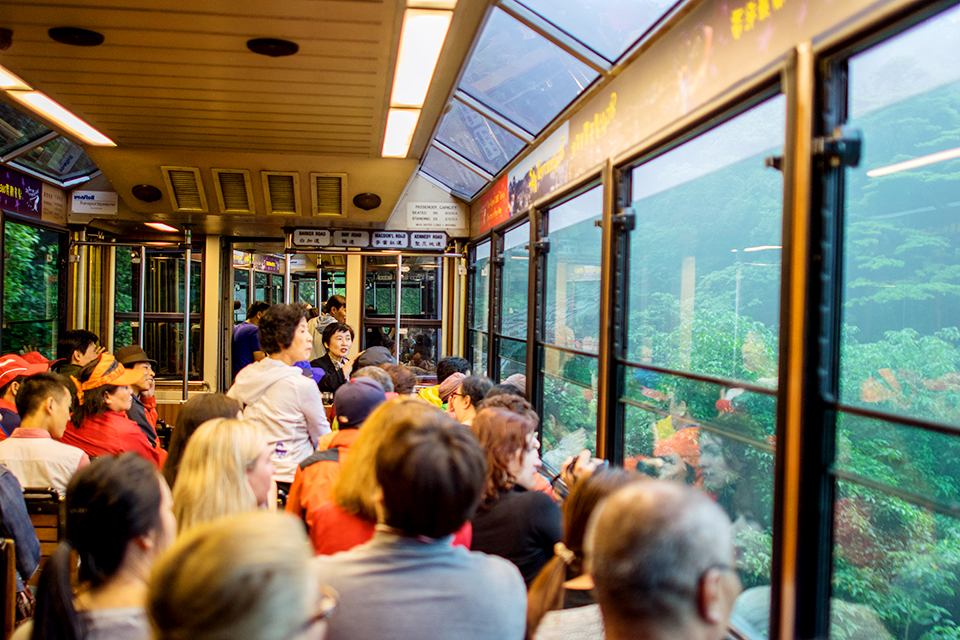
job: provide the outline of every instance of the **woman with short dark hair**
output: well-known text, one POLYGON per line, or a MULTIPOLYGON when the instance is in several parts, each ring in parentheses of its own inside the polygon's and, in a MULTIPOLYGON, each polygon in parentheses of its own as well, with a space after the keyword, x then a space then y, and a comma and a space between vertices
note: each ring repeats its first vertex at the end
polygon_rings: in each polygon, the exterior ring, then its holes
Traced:
POLYGON ((331 295, 322 306, 321 313, 318 317, 308 320, 308 328, 313 342, 310 355, 308 359, 313 361, 326 355, 327 350, 322 338, 324 329, 332 323, 347 324, 347 303, 344 295, 331 295))
POLYGON ((311 345, 311 337, 306 325, 306 309, 300 305, 277 304, 270 307, 262 316, 260 326, 260 344, 268 357, 243 369, 227 393, 228 397, 235 399, 243 405, 243 419, 257 424, 267 432, 276 473, 274 477, 280 489, 285 492, 294 478, 297 465, 314 452, 319 437, 330 432, 317 384, 294 363, 308 359, 311 345))
POLYGON ((311 366, 321 368, 325 373, 318 383, 319 390, 333 393, 350 378, 356 361, 360 354, 349 359, 347 355, 351 349, 355 335, 353 328, 349 325, 338 322, 327 324, 323 331, 322 340, 325 350, 325 355, 310 362, 311 366))

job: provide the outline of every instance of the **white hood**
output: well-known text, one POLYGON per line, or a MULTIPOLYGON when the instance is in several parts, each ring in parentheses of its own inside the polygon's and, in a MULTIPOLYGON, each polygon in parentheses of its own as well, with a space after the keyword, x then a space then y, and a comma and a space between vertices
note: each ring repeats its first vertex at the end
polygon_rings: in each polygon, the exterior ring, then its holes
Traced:
POLYGON ((303 370, 299 367, 288 365, 278 360, 269 357, 244 367, 237 375, 233 385, 227 393, 228 396, 237 400, 245 406, 255 403, 263 396, 267 389, 278 381, 291 376, 303 376, 303 370))

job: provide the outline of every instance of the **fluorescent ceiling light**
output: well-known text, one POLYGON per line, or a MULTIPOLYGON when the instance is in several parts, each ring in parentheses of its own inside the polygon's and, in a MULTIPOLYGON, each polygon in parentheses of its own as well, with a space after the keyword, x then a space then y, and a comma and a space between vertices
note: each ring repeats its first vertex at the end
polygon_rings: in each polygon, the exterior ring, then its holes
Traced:
POLYGON ((960 147, 949 150, 943 151, 909 160, 884 167, 867 171, 866 175, 869 177, 877 177, 887 175, 906 170, 917 168, 931 164, 952 159, 960 158, 960 147))
POLYGON ((88 144, 95 146, 117 146, 114 142, 68 110, 41 92, 37 91, 7 91, 10 96, 42 116, 76 136, 88 144))
POLYGON ((403 158, 407 155, 420 114, 420 109, 390 109, 388 116, 382 151, 382 156, 403 158))
POLYGON ((31 91, 33 88, 28 85, 21 79, 17 76, 1 66, 0 67, 0 89, 7 90, 31 91))
POLYGON ((406 4, 408 8, 431 9, 442 10, 449 10, 451 11, 456 8, 457 0, 407 0, 406 4))
POLYGON ((172 226, 162 223, 148 222, 144 225, 160 231, 169 232, 178 232, 178 229, 172 226))
POLYGON ((422 107, 448 30, 452 19, 452 12, 421 9, 407 9, 405 12, 391 97, 391 106, 399 106, 422 107))

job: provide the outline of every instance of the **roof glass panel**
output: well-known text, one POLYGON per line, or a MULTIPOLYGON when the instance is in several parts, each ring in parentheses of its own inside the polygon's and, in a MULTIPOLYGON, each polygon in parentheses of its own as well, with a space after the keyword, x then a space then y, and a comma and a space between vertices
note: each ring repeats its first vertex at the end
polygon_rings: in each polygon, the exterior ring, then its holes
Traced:
POLYGON ((427 154, 422 166, 423 171, 444 184, 454 191, 465 196, 470 199, 482 188, 488 183, 483 178, 449 156, 435 148, 431 148, 427 154))
POLYGON ((0 155, 4 155, 14 149, 46 135, 50 130, 38 122, 18 111, 5 103, 0 102, 0 155))
POLYGON ((58 137, 21 155, 11 161, 11 165, 19 165, 37 172, 55 180, 62 182, 94 173, 98 169, 80 146, 63 137, 58 137))
POLYGON ((494 175, 525 147, 524 142, 463 103, 454 101, 451 110, 443 117, 436 137, 440 141, 494 175))
POLYGON ((518 1, 582 42, 612 62, 618 58, 674 4, 676 0, 520 0, 518 1))
POLYGON ((598 73, 499 9, 495 9, 480 38, 460 84, 460 89, 503 115, 533 134, 537 134, 594 81, 598 73))

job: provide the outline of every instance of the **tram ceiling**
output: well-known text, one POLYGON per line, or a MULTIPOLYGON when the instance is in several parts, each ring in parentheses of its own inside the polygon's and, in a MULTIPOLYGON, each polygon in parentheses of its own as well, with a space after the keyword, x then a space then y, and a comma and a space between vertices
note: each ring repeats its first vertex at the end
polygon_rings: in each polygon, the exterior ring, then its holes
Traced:
MULTIPOLYGON (((348 173, 348 202, 358 193, 376 192, 383 205, 368 214, 350 204, 345 212, 351 227, 384 224, 417 166, 416 155, 424 149, 486 11, 488 0, 461 1, 454 15, 408 159, 380 158, 403 14, 408 2, 385 0, 288 0, 271 4, 253 0, 212 0, 201 3, 184 0, 110 0, 92 5, 82 0, 24 2, 0 0, 0 27, 13 31, 12 45, 0 54, 0 64, 84 119, 118 144, 114 147, 83 147, 123 199, 118 221, 137 222, 160 211, 171 212, 173 222, 197 224, 202 232, 247 232, 242 217, 219 216, 211 168, 246 169, 257 186, 263 170, 298 173, 308 216, 310 195, 306 183, 311 173, 348 173), (164 189, 161 166, 198 167, 210 205, 206 214, 184 216, 164 200, 148 205, 131 196, 131 187, 147 183, 164 189), (53 41, 48 30, 65 26, 94 30, 105 37, 100 46, 72 46, 53 41), (284 57, 261 56, 247 49, 248 40, 267 37, 288 40, 300 46, 296 54, 284 57)), ((263 194, 255 187, 256 216, 263 216, 263 194)), ((269 228, 303 222, 287 215, 269 228)), ((23 110, 4 93, 2 100, 23 110)))

